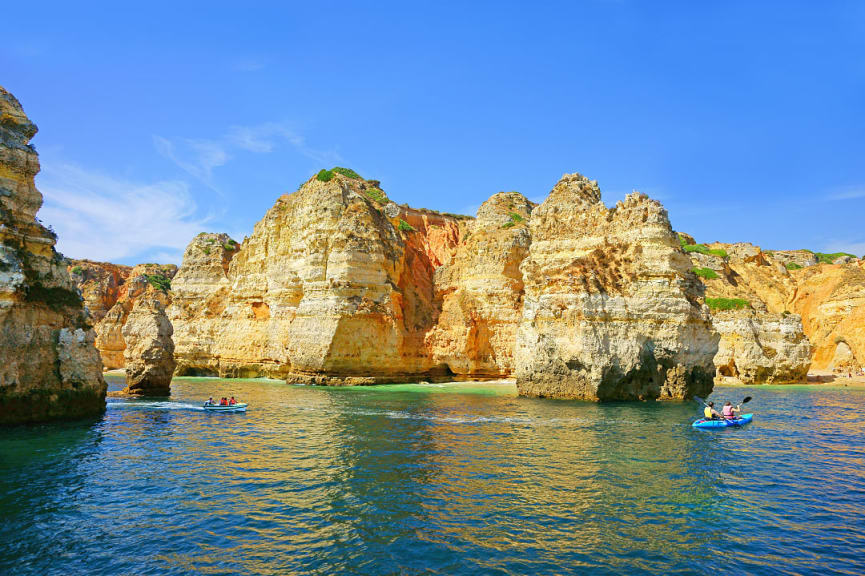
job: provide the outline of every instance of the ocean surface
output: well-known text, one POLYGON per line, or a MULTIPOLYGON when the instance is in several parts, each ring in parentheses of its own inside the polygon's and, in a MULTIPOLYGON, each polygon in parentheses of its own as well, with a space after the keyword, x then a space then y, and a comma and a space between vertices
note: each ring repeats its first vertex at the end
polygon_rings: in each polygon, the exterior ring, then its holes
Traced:
MULTIPOLYGON (((865 390, 828 386, 717 388, 712 398, 736 400, 751 394, 755 421, 745 428, 704 431, 691 428, 698 404, 595 404, 519 398, 510 384, 397 385, 366 388, 321 388, 290 386, 277 381, 176 378, 170 400, 110 400, 104 416, 86 422, 0 429, 0 575, 282 574, 703 574, 723 571, 745 574, 864 574, 865 570, 865 390), (246 414, 207 414, 199 406, 209 396, 235 395, 251 404, 246 414)), ((111 378, 112 389, 122 388, 122 379, 111 378)))

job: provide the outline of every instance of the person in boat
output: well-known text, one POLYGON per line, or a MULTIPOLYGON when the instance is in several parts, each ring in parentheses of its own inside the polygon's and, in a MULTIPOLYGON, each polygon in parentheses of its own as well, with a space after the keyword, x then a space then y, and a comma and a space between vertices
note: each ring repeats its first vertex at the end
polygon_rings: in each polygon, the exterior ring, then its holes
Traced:
POLYGON ((237 404, 237 402, 233 396, 232 396, 229 401, 229 405, 232 406, 237 404))
POLYGON ((714 409, 714 402, 709 401, 704 410, 704 418, 707 420, 720 420, 723 416, 714 409))
POLYGON ((209 397, 207 401, 204 404, 204 406, 214 406, 213 397, 209 397))
POLYGON ((221 406, 227 406, 228 404, 227 399, 226 397, 222 397, 219 404, 221 406))
POLYGON ((729 401, 725 403, 722 409, 722 413, 724 418, 728 420, 736 419, 740 410, 740 405, 736 405, 735 409, 729 401))

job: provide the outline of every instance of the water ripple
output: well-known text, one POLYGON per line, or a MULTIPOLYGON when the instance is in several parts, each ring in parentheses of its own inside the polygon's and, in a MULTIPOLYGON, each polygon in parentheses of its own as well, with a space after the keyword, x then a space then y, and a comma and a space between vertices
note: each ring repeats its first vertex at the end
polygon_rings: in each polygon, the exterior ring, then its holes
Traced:
POLYGON ((865 570, 865 425, 861 416, 862 390, 775 388, 718 389, 715 400, 752 395, 756 419, 749 427, 706 432, 689 427, 697 406, 633 404, 600 405, 517 398, 508 385, 401 385, 368 389, 320 389, 264 381, 176 379, 170 400, 110 400, 105 416, 90 422, 15 428, 0 433, 0 574, 95 574, 696 574, 725 567, 749 574, 862 574, 865 570), (210 414, 200 408, 207 396, 235 395, 251 403, 246 414, 210 414))

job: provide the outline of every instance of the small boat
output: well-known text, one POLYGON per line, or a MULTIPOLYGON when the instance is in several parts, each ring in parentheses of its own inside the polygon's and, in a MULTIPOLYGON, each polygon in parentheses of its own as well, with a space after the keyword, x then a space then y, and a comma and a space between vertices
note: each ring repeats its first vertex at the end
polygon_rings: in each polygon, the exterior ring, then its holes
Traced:
POLYGON ((740 416, 739 418, 731 419, 709 420, 702 418, 693 422, 692 426, 696 428, 715 428, 738 427, 743 426, 751 422, 753 418, 753 414, 749 413, 740 416))
POLYGON ((238 404, 231 405, 205 404, 203 407, 205 411, 220 412, 245 412, 247 408, 248 404, 246 403, 236 403, 238 404))

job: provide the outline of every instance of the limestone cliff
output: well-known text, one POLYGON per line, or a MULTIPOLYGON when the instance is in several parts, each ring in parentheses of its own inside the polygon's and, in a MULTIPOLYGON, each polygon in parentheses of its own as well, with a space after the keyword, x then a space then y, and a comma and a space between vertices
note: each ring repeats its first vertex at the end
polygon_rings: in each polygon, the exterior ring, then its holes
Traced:
POLYGON ((38 129, 25 115, 18 101, 0 86, 0 424, 80 417, 97 413, 104 409, 106 386, 101 374, 101 362, 81 298, 61 256, 54 249, 56 236, 36 219, 43 198, 34 185, 34 177, 39 170, 37 153, 29 142, 38 129))
POLYGON ((167 291, 177 270, 176 265, 140 264, 133 267, 83 260, 71 260, 68 267, 71 276, 76 282, 88 309, 95 322, 96 346, 100 352, 105 370, 123 368, 126 364, 124 352, 126 348, 123 332, 123 328, 136 301, 150 290, 167 291))
POLYGON ((166 396, 170 394, 170 385, 176 364, 174 358, 173 329, 164 309, 168 295, 152 290, 136 300, 122 329, 122 334, 126 344, 124 353, 126 365, 126 393, 131 394, 158 396, 166 396))
POLYGON ((823 264, 792 271, 797 287, 791 298, 790 309, 801 315, 805 331, 809 336, 813 349, 813 368, 844 373, 853 372, 865 366, 865 262, 859 261, 843 264, 823 264))
POLYGON ((651 399, 678 399, 711 392, 714 369, 712 360, 717 351, 718 337, 712 329, 708 309, 699 302, 703 292, 660 204, 634 192, 612 210, 603 205, 598 184, 577 174, 565 175, 542 204, 533 210, 528 227, 533 240, 521 268, 525 289, 523 316, 516 338, 515 369, 518 389, 521 395, 604 400, 651 399))
POLYGON ((517 192, 495 194, 481 206, 475 220, 468 223, 466 232, 452 260, 435 271, 435 283, 437 305, 441 311, 435 326, 427 338, 436 364, 445 364, 453 374, 475 377, 509 377, 514 371, 513 351, 517 328, 522 318, 523 282, 520 265, 528 253, 531 240, 528 225, 534 204, 517 192))
POLYGON ((800 316, 789 312, 788 300, 797 287, 785 266, 771 259, 757 246, 747 243, 697 245, 691 237, 682 235, 683 246, 688 247, 694 270, 706 286, 706 301, 712 310, 713 323, 721 338, 718 352, 714 360, 719 381, 731 379, 744 384, 765 383, 774 384, 805 381, 810 364, 810 343, 804 332, 800 316))
POLYGON ((181 269, 174 281, 171 320, 174 326, 179 374, 216 374, 226 376, 277 375, 300 383, 361 384, 433 377, 443 368, 436 366, 423 340, 437 318, 433 282, 435 268, 449 260, 460 235, 463 220, 429 211, 415 210, 390 203, 376 182, 364 180, 348 170, 323 173, 309 180, 296 192, 281 197, 237 250, 225 250, 226 239, 216 235, 199 235, 187 249, 181 269))

